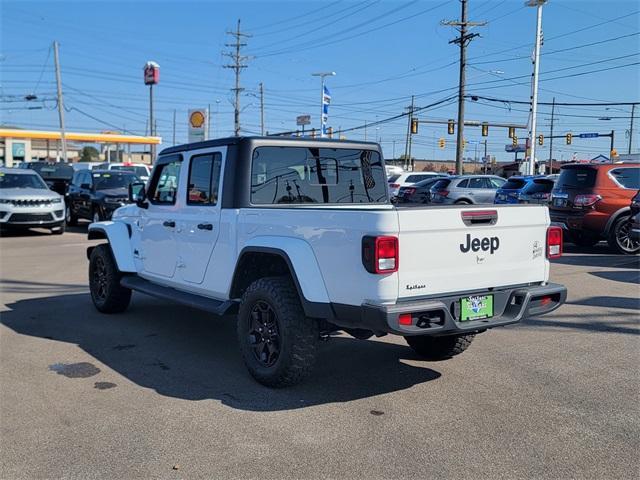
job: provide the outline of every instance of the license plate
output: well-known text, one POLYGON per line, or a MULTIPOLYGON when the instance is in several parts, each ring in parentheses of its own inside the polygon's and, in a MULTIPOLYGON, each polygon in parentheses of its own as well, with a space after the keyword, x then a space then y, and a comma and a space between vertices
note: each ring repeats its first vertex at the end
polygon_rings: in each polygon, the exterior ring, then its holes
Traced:
POLYGON ((477 295, 461 298, 460 321, 469 321, 493 317, 493 295, 477 295))
POLYGON ((554 198, 553 201, 553 205, 557 207, 563 207, 567 205, 567 200, 562 198, 554 198))

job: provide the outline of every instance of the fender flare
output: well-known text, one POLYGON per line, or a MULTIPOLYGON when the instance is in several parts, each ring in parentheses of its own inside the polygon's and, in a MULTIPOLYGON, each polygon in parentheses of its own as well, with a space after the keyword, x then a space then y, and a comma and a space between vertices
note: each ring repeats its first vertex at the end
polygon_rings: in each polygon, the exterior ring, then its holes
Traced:
POLYGON ((630 214, 631 211, 629 206, 621 208, 612 214, 608 220, 604 230, 604 236, 608 236, 613 226, 618 219, 622 216, 626 214, 630 214))
MULTIPOLYGON (((322 318, 328 318, 332 315, 329 297, 321 271, 311 246, 304 240, 293 238, 273 236, 259 236, 251 239, 245 244, 238 256, 236 268, 240 265, 244 255, 251 253, 267 253, 280 256, 288 266, 306 314, 313 317, 322 318)), ((237 269, 233 275, 231 290, 232 292, 236 279, 237 269)))
MULTIPOLYGON (((132 252, 130 246, 130 226, 121 222, 105 221, 90 224, 88 228, 88 240, 103 239, 107 239, 114 259, 120 272, 137 272, 132 252)), ((87 257, 89 258, 94 247, 87 247, 87 257)))

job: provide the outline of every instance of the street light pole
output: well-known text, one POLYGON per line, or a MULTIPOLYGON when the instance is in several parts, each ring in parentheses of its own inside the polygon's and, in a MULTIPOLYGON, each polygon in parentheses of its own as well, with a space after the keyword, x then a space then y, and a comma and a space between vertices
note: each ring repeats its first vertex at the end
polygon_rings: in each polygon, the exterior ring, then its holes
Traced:
POLYGON ((328 76, 335 76, 337 72, 320 72, 316 73, 312 73, 312 76, 318 76, 321 78, 320 103, 320 136, 321 138, 325 137, 325 126, 324 103, 324 99, 325 77, 328 76))
POLYGON ((542 29, 542 7, 548 0, 528 0, 525 4, 525 6, 537 7, 536 38, 534 54, 533 90, 532 94, 531 121, 529 135, 530 153, 529 158, 529 162, 527 170, 529 175, 535 175, 535 161, 536 139, 537 117, 538 87, 539 66, 542 29))

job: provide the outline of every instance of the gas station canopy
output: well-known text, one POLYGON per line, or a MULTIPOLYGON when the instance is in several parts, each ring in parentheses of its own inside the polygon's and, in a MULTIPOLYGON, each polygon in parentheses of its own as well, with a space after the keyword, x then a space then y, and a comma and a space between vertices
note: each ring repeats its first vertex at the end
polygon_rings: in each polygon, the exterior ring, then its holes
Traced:
MULTIPOLYGON (((65 139, 69 141, 75 141, 91 143, 109 143, 132 144, 160 144, 162 139, 156 136, 145 136, 127 135, 112 133, 89 133, 65 132, 65 139)), ((0 138, 16 138, 31 139, 54 140, 61 140, 61 133, 58 131, 50 131, 28 130, 0 128, 0 138)))

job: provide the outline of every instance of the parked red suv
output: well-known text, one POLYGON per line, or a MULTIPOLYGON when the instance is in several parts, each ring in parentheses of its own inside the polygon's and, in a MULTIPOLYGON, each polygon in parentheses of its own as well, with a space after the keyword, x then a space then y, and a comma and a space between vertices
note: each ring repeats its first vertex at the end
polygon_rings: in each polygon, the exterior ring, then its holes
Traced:
POLYGON ((558 180, 551 194, 550 213, 552 223, 562 227, 568 239, 577 245, 586 246, 594 245, 602 239, 606 239, 612 249, 624 254, 634 254, 640 252, 640 243, 630 235, 630 204, 632 198, 640 188, 640 164, 572 164, 563 166, 558 180))

